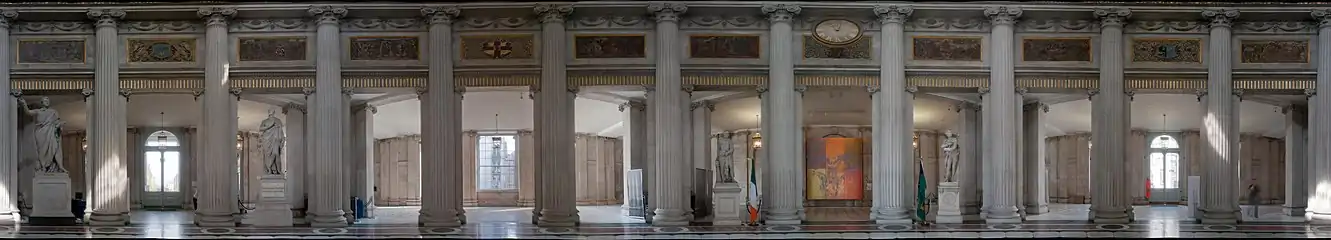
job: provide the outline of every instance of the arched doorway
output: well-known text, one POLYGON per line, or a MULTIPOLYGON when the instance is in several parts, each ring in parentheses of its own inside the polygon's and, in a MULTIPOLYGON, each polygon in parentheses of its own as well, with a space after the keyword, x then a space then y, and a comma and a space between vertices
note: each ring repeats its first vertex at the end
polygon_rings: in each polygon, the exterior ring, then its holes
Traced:
POLYGON ((182 198, 180 182, 181 146, 179 138, 167 131, 158 131, 151 134, 145 143, 144 170, 144 198, 141 202, 145 208, 178 208, 182 198))
POLYGON ((1176 203, 1181 201, 1184 193, 1181 184, 1182 173, 1181 168, 1183 159, 1181 157, 1180 145, 1176 137, 1165 134, 1161 134, 1152 138, 1149 146, 1149 152, 1147 160, 1150 192, 1149 199, 1150 203, 1176 203))

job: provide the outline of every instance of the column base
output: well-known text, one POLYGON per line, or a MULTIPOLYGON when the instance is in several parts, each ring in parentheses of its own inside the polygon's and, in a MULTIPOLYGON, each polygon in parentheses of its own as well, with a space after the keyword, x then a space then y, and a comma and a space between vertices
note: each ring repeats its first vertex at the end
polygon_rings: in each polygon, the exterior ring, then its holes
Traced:
POLYGON ((1048 207, 1048 204, 1039 204, 1035 205, 1027 205, 1025 208, 1025 213, 1031 215, 1037 215, 1047 213, 1050 211, 1048 207))
POLYGON ((347 220, 345 217, 345 213, 340 210, 334 210, 336 211, 325 213, 314 213, 310 223, 311 227, 344 227, 348 225, 347 220))
POLYGON ((985 216, 985 223, 1018 223, 1022 222, 1022 217, 1018 213, 1018 209, 1014 206, 1009 206, 1005 207, 992 207, 985 216))
POLYGON ((1283 213, 1287 216, 1303 216, 1307 213, 1306 208, 1307 207, 1291 207, 1287 206, 1283 208, 1283 213))
POLYGON ((1198 219, 1199 222, 1203 224, 1235 224, 1239 223, 1240 219, 1239 211, 1208 211, 1203 208, 1201 218, 1198 219))
POLYGON ((1316 223, 1331 223, 1331 213, 1313 212, 1307 212, 1304 216, 1309 222, 1316 223))
POLYGON ((555 212, 549 209, 545 209, 538 220, 537 226, 548 227, 573 227, 579 224, 580 220, 576 210, 570 213, 560 212, 555 212))
POLYGON ((234 218, 231 213, 217 214, 213 214, 196 211, 195 214, 195 219, 194 221, 196 226, 205 227, 233 227, 237 226, 236 222, 234 218))
POLYGON ((772 210, 764 217, 765 223, 769 225, 797 225, 802 223, 802 219, 800 214, 798 210, 796 210, 788 212, 776 212, 776 210, 772 210))
MULTIPOLYGON (((914 220, 910 219, 877 219, 873 221, 877 224, 912 224, 914 220)), ((960 221, 956 222, 960 224, 960 221)))
POLYGON ((465 220, 458 218, 458 213, 451 211, 446 211, 438 213, 430 213, 422 211, 418 218, 418 226, 425 227, 458 227, 465 224, 465 220))
POLYGON ((687 216, 686 211, 682 210, 674 210, 659 208, 657 208, 652 218, 651 224, 654 226, 687 226, 691 220, 687 216))
POLYGON ((91 213, 88 219, 88 225, 95 226, 124 226, 129 225, 130 221, 129 220, 128 214, 124 213, 115 214, 111 214, 91 213))

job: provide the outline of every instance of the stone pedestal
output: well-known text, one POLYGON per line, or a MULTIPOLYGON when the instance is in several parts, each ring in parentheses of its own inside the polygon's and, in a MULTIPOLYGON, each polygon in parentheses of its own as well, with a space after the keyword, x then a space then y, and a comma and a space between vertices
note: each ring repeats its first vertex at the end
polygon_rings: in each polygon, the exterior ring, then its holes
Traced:
POLYGON ((71 210, 71 202, 72 198, 71 194, 70 179, 67 173, 37 173, 33 182, 33 209, 29 219, 29 223, 35 225, 76 225, 75 217, 71 210))
POLYGON ((943 182, 938 184, 938 210, 936 218, 936 223, 963 223, 963 215, 961 209, 960 193, 961 189, 959 183, 955 182, 943 182))
POLYGON ((716 183, 713 194, 714 214, 713 225, 742 225, 744 218, 748 215, 742 193, 743 188, 738 182, 730 182, 728 183, 716 183))
POLYGON ((249 223, 255 226, 276 227, 288 227, 293 226, 293 222, 290 211, 290 203, 286 198, 286 178, 281 175, 265 175, 260 177, 261 189, 259 201, 255 210, 248 214, 249 223))

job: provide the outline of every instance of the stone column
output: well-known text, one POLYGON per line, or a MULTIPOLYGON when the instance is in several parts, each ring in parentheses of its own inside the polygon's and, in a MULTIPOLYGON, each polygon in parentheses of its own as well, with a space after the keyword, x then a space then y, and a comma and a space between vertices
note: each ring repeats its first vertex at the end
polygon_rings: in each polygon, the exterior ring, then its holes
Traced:
POLYGON ((708 171, 711 177, 711 181, 702 183, 694 183, 695 186, 701 185, 702 189, 695 188, 696 202, 701 203, 704 210, 709 215, 700 222, 710 222, 715 216, 713 197, 713 185, 721 180, 716 174, 716 170, 712 166, 713 160, 712 152, 714 145, 712 143, 710 117, 716 106, 710 101, 702 101, 690 103, 691 130, 689 128, 690 136, 684 143, 692 145, 692 151, 693 166, 702 168, 708 171))
POLYGON ((1046 114, 1049 110, 1048 105, 1038 102, 1031 104, 1025 105, 1023 121, 1024 140, 1023 163, 1024 173, 1023 177, 1025 210, 1027 214, 1040 214, 1049 212, 1048 206, 1046 161, 1045 150, 1045 139, 1046 135, 1043 126, 1046 122, 1046 114))
POLYGON ((644 88, 645 107, 644 114, 646 125, 643 129, 645 137, 643 145, 643 156, 645 160, 643 164, 643 186, 645 193, 645 212, 644 221, 649 224, 653 222, 657 205, 655 197, 656 192, 656 178, 657 174, 656 159, 656 145, 659 141, 656 137, 656 108, 658 108, 655 98, 656 93, 655 89, 655 85, 646 85, 644 88))
POLYGON ((994 165, 992 153, 992 149, 993 135, 991 131, 995 128, 993 121, 993 111, 997 108, 992 106, 991 90, 987 87, 982 87, 977 90, 980 96, 979 121, 979 145, 977 146, 981 155, 977 157, 980 164, 980 183, 977 187, 977 191, 981 196, 979 212, 980 218, 986 218, 993 203, 995 203, 993 196, 993 179, 996 174, 992 174, 994 165))
POLYGON ((1009 6, 986 7, 983 14, 991 19, 992 27, 990 50, 991 72, 989 88, 992 92, 988 95, 991 104, 984 108, 993 109, 987 119, 993 122, 994 129, 985 129, 994 141, 989 141, 989 159, 984 161, 993 163, 992 176, 986 175, 994 188, 986 188, 985 192, 991 192, 994 201, 988 210, 986 221, 990 223, 1004 223, 1021 222, 1020 217, 1017 213, 1016 198, 1017 194, 1016 189, 1018 183, 1016 177, 1016 142, 1004 139, 1018 139, 1018 135, 1014 128, 1005 126, 1016 126, 1017 112, 1015 101, 1018 97, 1015 83, 1013 59, 1014 54, 1014 23, 1023 14, 1021 9, 1009 6))
POLYGON ((321 53, 316 58, 316 74, 313 103, 310 107, 314 114, 314 132, 312 139, 314 150, 313 161, 313 187, 310 191, 308 214, 312 216, 311 226, 320 227, 339 227, 348 225, 342 209, 347 199, 342 195, 343 152, 341 148, 344 131, 345 112, 349 110, 344 103, 341 84, 341 57, 336 54, 341 52, 339 23, 341 18, 346 16, 348 10, 342 7, 324 6, 314 6, 307 11, 314 19, 316 24, 316 53, 321 53))
POLYGON ((96 126, 90 131, 89 140, 94 170, 94 178, 100 189, 120 189, 116 191, 95 191, 97 201, 91 203, 92 213, 89 219, 91 225, 128 225, 129 200, 130 188, 127 174, 128 158, 126 151, 126 140, 127 134, 125 110, 126 101, 119 86, 119 70, 120 50, 117 23, 126 16, 123 9, 93 9, 86 13, 95 23, 96 28, 95 41, 96 47, 93 91, 97 92, 93 97, 90 122, 97 122, 96 126))
POLYGON ((1285 115, 1285 177, 1285 192, 1284 213, 1288 216, 1304 216, 1307 205, 1307 194, 1308 176, 1304 169, 1308 160, 1306 147, 1308 134, 1305 129, 1308 124, 1307 119, 1306 106, 1291 105, 1283 108, 1285 115))
POLYGON ((957 133, 959 139, 961 155, 956 172, 956 178, 961 191, 959 195, 961 202, 961 212, 964 219, 971 218, 978 216, 980 207, 979 190, 982 174, 981 169, 981 161, 983 154, 980 150, 982 145, 980 138, 982 133, 980 114, 980 106, 972 103, 961 103, 956 106, 960 119, 957 133))
POLYGON ((1201 13, 1203 17, 1210 19, 1209 49, 1217 49, 1210 52, 1208 60, 1207 107, 1203 123, 1203 132, 1208 162, 1204 165, 1205 173, 1202 178, 1201 205, 1201 222, 1208 224, 1232 224, 1239 221, 1239 193, 1235 192, 1241 189, 1237 177, 1239 129, 1236 120, 1237 112, 1231 78, 1232 70, 1232 51, 1228 51, 1232 41, 1231 23, 1239 16, 1239 11, 1232 9, 1208 9, 1201 13))
MULTIPOLYGON (((539 220, 541 212, 545 205, 545 201, 541 200, 544 195, 545 188, 543 184, 545 170, 540 167, 545 166, 541 164, 543 158, 538 156, 545 153, 544 152, 540 137, 546 132, 544 124, 539 124, 544 121, 543 109, 545 108, 541 102, 537 97, 541 91, 540 85, 529 86, 532 92, 528 94, 528 98, 533 100, 533 110, 534 124, 533 126, 534 152, 538 155, 536 160, 538 168, 533 172, 535 177, 535 201, 532 212, 531 224, 539 224, 539 220)), ((475 196, 473 192, 474 186, 468 187, 464 186, 464 193, 475 196)), ((470 135, 476 131, 468 131, 470 135)), ((474 166, 474 164, 467 164, 467 166, 474 166)), ((464 201, 468 200, 464 194, 464 201)), ((474 182, 474 178, 471 182, 474 182)))
MULTIPOLYGON (((0 169, 4 169, 0 174, 0 185, 6 188, 0 195, 0 221, 11 217, 16 223, 19 219, 19 212, 17 203, 18 183, 18 168, 19 158, 17 123, 18 106, 16 101, 21 94, 19 90, 11 88, 10 70, 11 58, 4 57, 0 59, 0 73, 6 73, 0 75, 0 88, 11 95, 11 97, 0 101, 0 111, 7 111, 0 115, 0 136, 0 169)), ((17 16, 17 12, 9 9, 0 9, 0 56, 11 56, 9 33, 11 25, 17 16)))
POLYGON ((342 156, 341 162, 342 166, 340 182, 341 189, 338 195, 341 200, 339 206, 343 211, 347 224, 354 224, 356 220, 356 213, 351 198, 355 196, 356 181, 354 172, 357 170, 356 163, 358 160, 356 149, 355 132, 353 128, 354 124, 354 112, 358 110, 353 107, 353 100, 354 90, 351 88, 342 88, 342 104, 343 110, 338 117, 342 119, 342 137, 340 140, 342 156))
POLYGON ((1101 47, 1099 63, 1101 68, 1098 88, 1091 98, 1093 102, 1093 151, 1092 164, 1096 170, 1092 172, 1092 201, 1093 221, 1100 223, 1126 223, 1130 221, 1131 208, 1126 176, 1126 140, 1129 123, 1115 116, 1124 116, 1128 110, 1125 94, 1123 73, 1124 65, 1123 24, 1132 13, 1127 9, 1098 9, 1092 14, 1101 21, 1101 47))
POLYGON ((462 134, 461 117, 462 89, 456 86, 453 74, 452 22, 459 16, 460 10, 454 6, 422 8, 421 13, 430 20, 429 31, 429 84, 422 91, 422 118, 422 167, 425 171, 438 174, 423 174, 422 189, 436 189, 432 191, 422 191, 421 208, 418 221, 420 226, 443 227, 459 226, 465 222, 465 214, 462 204, 463 161, 470 161, 462 158, 462 134))
POLYGON ((304 171, 307 167, 306 146, 306 111, 304 106, 288 103, 283 107, 286 141, 285 151, 286 167, 285 172, 286 184, 286 197, 290 205, 294 223, 304 223, 304 211, 306 207, 303 198, 306 192, 304 171))
POLYGON ((686 130, 683 120, 687 120, 685 112, 685 98, 680 71, 680 61, 679 18, 688 8, 682 4, 674 3, 650 3, 646 10, 655 17, 656 23, 656 40, 657 48, 655 93, 652 97, 654 106, 648 106, 653 110, 655 142, 654 154, 654 181, 655 187, 649 196, 650 202, 656 214, 652 218, 652 224, 658 226, 681 226, 689 224, 691 211, 686 183, 692 174, 684 166, 691 166, 690 156, 683 154, 686 130))
POLYGON ((350 157, 354 162, 349 166, 354 166, 355 170, 353 174, 354 190, 351 194, 365 202, 365 216, 368 218, 374 218, 375 198, 375 169, 374 164, 375 160, 374 127, 374 114, 377 113, 377 107, 367 104, 354 110, 352 118, 351 136, 352 146, 355 155, 350 157))
MULTIPOLYGON (((204 111, 200 131, 202 135, 202 158, 199 162, 203 169, 235 169, 230 167, 235 160, 235 139, 236 129, 230 127, 230 119, 236 118, 236 112, 232 111, 227 75, 229 64, 228 56, 223 54, 206 54, 205 59, 205 81, 202 99, 204 111)), ((235 173, 230 171, 210 171, 206 170, 199 173, 198 208, 195 213, 196 225, 208 227, 218 227, 235 226, 231 206, 237 204, 235 197, 231 194, 234 181, 233 177, 235 173)), ((227 24, 230 18, 236 14, 236 10, 227 8, 203 8, 196 13, 206 21, 206 42, 207 52, 227 52, 229 48, 227 24)))
POLYGON ((300 198, 295 200, 303 202, 302 217, 302 223, 307 224, 311 223, 313 220, 311 201, 314 195, 316 187, 314 175, 319 166, 315 166, 323 162, 315 159, 317 157, 316 150, 317 141, 315 137, 318 130, 314 129, 318 120, 316 111, 313 107, 317 102, 313 96, 314 88, 302 88, 302 93, 306 101, 305 110, 305 126, 307 130, 303 136, 306 140, 302 149, 305 153, 306 162, 303 171, 295 174, 303 175, 303 185, 304 191, 300 198))
POLYGON ((797 148, 803 147, 799 138, 798 113, 791 106, 796 106, 798 100, 794 72, 795 55, 787 49, 795 48, 792 27, 793 18, 801 12, 801 6, 789 4, 764 4, 761 9, 771 23, 769 37, 769 79, 767 96, 771 105, 770 114, 765 113, 765 118, 771 117, 771 129, 763 137, 769 152, 770 172, 773 176, 770 184, 783 187, 773 187, 767 194, 771 195, 771 206, 765 218, 767 224, 800 224, 799 211, 803 201, 797 176, 804 173, 797 172, 801 163, 797 148))
MULTIPOLYGON (((772 179, 773 163, 770 158, 772 149, 770 146, 770 138, 768 138, 772 130, 772 119, 770 116, 773 107, 769 93, 768 87, 760 85, 756 89, 760 101, 759 130, 757 142, 755 142, 756 154, 754 166, 757 168, 757 189, 750 189, 756 193, 759 211, 758 221, 765 223, 767 218, 766 218, 772 208, 772 196, 770 193, 772 189, 772 179)), ((753 140, 748 138, 746 141, 753 140)), ((751 197, 756 194, 750 194, 751 197)))
MULTIPOLYGON (((1331 185, 1318 183, 1331 182, 1331 138, 1331 97, 1316 94, 1316 91, 1309 91, 1310 95, 1309 99, 1310 129, 1308 148, 1313 149, 1309 158, 1307 175, 1311 177, 1308 181, 1313 184, 1308 188, 1310 197, 1307 216, 1309 220, 1320 222, 1331 221, 1331 196, 1331 185)), ((1324 92, 1331 90, 1331 48, 1319 48, 1317 54, 1317 72, 1316 89, 1320 89, 1324 92)), ((1311 15, 1321 21, 1317 39, 1318 46, 1331 46, 1331 9, 1320 9, 1312 11, 1311 15)))
POLYGON ((643 102, 632 101, 619 106, 620 111, 624 113, 624 122, 628 124, 629 134, 623 138, 623 144, 626 148, 624 152, 624 174, 626 183, 624 184, 623 197, 622 215, 628 216, 638 211, 642 211, 643 206, 640 200, 645 191, 646 173, 646 155, 651 153, 646 152, 646 143, 648 143, 647 128, 646 106, 643 102), (630 170, 640 170, 640 178, 634 183, 628 178, 630 170))
MULTIPOLYGON (((573 141, 574 137, 574 109, 573 102, 577 90, 569 86, 566 77, 567 48, 559 47, 542 48, 540 91, 537 95, 537 103, 542 109, 539 113, 543 121, 537 122, 541 127, 537 137, 541 146, 539 154, 542 174, 540 184, 544 190, 540 192, 537 200, 543 203, 538 223, 543 226, 572 226, 577 224, 579 220, 576 204, 576 185, 570 183, 575 182, 574 153, 573 141)), ((572 5, 560 5, 542 4, 535 7, 534 11, 539 17, 542 24, 542 46, 566 46, 565 18, 574 11, 572 5)))
POLYGON ((873 139, 873 203, 875 211, 871 212, 871 218, 882 224, 893 223, 897 224, 910 223, 912 219, 911 211, 914 207, 915 181, 914 151, 911 145, 913 133, 913 119, 905 115, 906 111, 913 111, 913 103, 906 91, 904 52, 904 23, 913 12, 913 7, 900 5, 876 6, 874 12, 883 26, 879 49, 881 58, 880 75, 880 84, 871 89, 874 108, 872 125, 873 139))

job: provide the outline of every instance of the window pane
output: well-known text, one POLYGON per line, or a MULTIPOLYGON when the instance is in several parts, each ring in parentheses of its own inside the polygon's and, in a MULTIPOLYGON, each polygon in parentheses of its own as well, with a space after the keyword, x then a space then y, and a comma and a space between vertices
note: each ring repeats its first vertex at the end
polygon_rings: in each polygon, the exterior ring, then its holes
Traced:
POLYGON ((165 131, 157 131, 150 135, 146 146, 179 146, 180 144, 178 138, 173 134, 169 132, 165 131))
POLYGON ((1166 182, 1165 188, 1170 189, 1175 189, 1179 188, 1178 184, 1180 180, 1179 177, 1179 173, 1180 157, 1178 153, 1166 153, 1166 170, 1165 174, 1166 178, 1166 182))
POLYGON ((145 163, 144 165, 146 169, 145 180, 145 191, 150 192, 161 192, 160 180, 162 177, 161 167, 162 159, 162 152, 155 152, 146 152, 145 163))
POLYGON ((497 190, 516 189, 517 181, 517 173, 516 169, 517 159, 517 146, 515 136, 509 135, 489 135, 478 137, 477 152, 477 157, 476 184, 478 189, 487 190, 497 190))
POLYGON ((164 192, 180 192, 179 180, 180 176, 179 172, 180 168, 180 152, 176 151, 168 151, 163 153, 165 157, 162 159, 161 170, 162 174, 161 183, 164 192))
POLYGON ((1165 187, 1165 181, 1163 173, 1164 167, 1164 158, 1163 154, 1159 153, 1151 153, 1149 156, 1149 165, 1150 169, 1149 173, 1150 185, 1152 189, 1160 189, 1165 187))
POLYGON ((1157 137, 1153 139, 1150 145, 1150 148, 1156 148, 1175 149, 1179 147, 1177 140, 1169 136, 1162 135, 1157 137))

